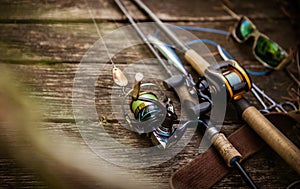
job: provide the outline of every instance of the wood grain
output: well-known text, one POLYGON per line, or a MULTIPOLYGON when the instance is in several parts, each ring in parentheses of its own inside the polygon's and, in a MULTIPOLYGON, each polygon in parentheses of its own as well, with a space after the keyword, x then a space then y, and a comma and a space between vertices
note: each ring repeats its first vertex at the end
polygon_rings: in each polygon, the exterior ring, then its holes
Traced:
MULTIPOLYGON (((97 20, 126 20, 120 12, 112 0, 102 0, 98 1, 94 0, 87 0, 86 2, 83 0, 70 1, 62 2, 54 0, 43 0, 31 1, 29 0, 17 1, 1 0, 1 6, 0 17, 3 22, 43 22, 64 21, 73 22, 90 20, 90 15, 88 10, 89 8, 97 20)), ((220 10, 220 2, 216 1, 208 1, 204 3, 190 0, 186 2, 178 0, 161 1, 157 0, 147 2, 147 5, 162 19, 166 21, 191 21, 216 20, 225 20, 232 19, 224 11, 220 10)), ((234 6, 239 8, 239 14, 246 14, 251 17, 258 18, 281 18, 285 17, 280 12, 280 10, 273 1, 257 1, 254 5, 250 0, 241 2, 233 1, 234 6)), ((124 2, 135 18, 144 20, 147 19, 137 8, 128 1, 124 2)))
MULTIPOLYGON (((57 63, 61 62, 72 63, 79 63, 83 56, 94 44, 100 38, 95 27, 92 23, 69 23, 67 24, 0 24, 0 51, 2 55, 0 60, 8 62, 19 63, 57 63)), ((296 36, 293 32, 293 30, 289 23, 283 20, 279 20, 263 21, 259 20, 255 22, 262 32, 263 32, 286 48, 296 40, 296 36), (280 25, 286 29, 284 31, 280 31, 273 28, 274 25, 280 25), (290 36, 286 39, 284 36, 290 36)), ((242 62, 240 63, 246 67, 245 63, 256 60, 251 55, 252 50, 248 46, 243 44, 239 45, 235 43, 230 39, 224 35, 205 33, 207 32, 191 32, 201 39, 208 39, 216 41, 234 55, 237 60, 242 62)), ((127 24, 119 23, 103 23, 99 22, 98 26, 104 39, 109 37, 110 51, 114 52, 114 48, 118 47, 117 45, 120 40, 127 42, 123 35, 117 36, 111 34, 111 32, 122 26, 127 26, 127 24)), ((135 47, 129 51, 121 52, 116 58, 115 62, 132 62, 138 60, 144 55, 141 53, 146 51, 149 57, 153 57, 146 48, 139 47, 135 47)), ((235 22, 230 21, 226 22, 191 22, 187 23, 179 22, 170 24, 179 26, 184 25, 217 29, 229 31, 230 26, 233 26, 235 22)), ((213 52, 217 51, 214 46, 207 44, 208 48, 213 52)), ((107 54, 103 46, 101 49, 99 56, 107 54)), ((139 37, 134 35, 135 38, 139 37)))
MULTIPOLYGON (((22 95, 28 96, 40 107, 34 111, 42 115, 42 122, 39 123, 40 129, 48 131, 49 135, 73 138, 81 146, 86 147, 75 121, 72 104, 72 93, 74 81, 79 64, 87 50, 100 38, 91 19, 88 9, 90 9, 96 20, 102 35, 108 35, 112 31, 127 24, 126 19, 122 16, 112 0, 88 0, 87 4, 82 0, 71 1, 41 0, 32 1, 28 0, 16 1, 0 0, 0 61, 1 65, 11 70, 15 75, 15 80, 21 81, 24 86, 22 95)), ((220 9, 220 2, 213 0, 204 2, 191 0, 187 1, 172 0, 164 1, 154 0, 145 2, 161 19, 171 24, 214 28, 229 31, 236 21, 220 9)), ((261 31, 287 49, 293 45, 297 39, 292 27, 277 5, 271 0, 254 2, 250 0, 242 1, 233 0, 232 3, 235 11, 250 17, 261 31)), ((100 118, 105 117, 108 123, 104 128, 112 137, 125 144, 137 147, 149 147, 152 141, 139 135, 126 130, 116 121, 111 104, 112 83, 110 65, 100 61, 105 68, 101 74, 97 73, 91 68, 88 73, 100 75, 95 85, 96 106, 100 118)), ((284 161, 268 148, 260 152, 244 163, 246 169, 258 185, 264 188, 284 188, 290 183, 299 178, 284 161)), ((29 167, 25 167, 12 157, 13 149, 6 149, 10 144, 2 138, 13 135, 13 133, 1 133, 0 170, 0 188, 46 188, 51 187, 40 174, 29 167)), ((155 188, 168 188, 168 179, 173 172, 187 163, 199 154, 198 149, 202 135, 197 131, 191 142, 176 156, 163 164, 145 169, 127 169, 131 174, 143 175, 143 181, 151 184, 155 188)), ((251 42, 244 44, 237 44, 231 39, 226 36, 201 32, 191 32, 201 39, 210 39, 216 41, 226 48, 245 68, 261 70, 264 69, 255 59, 251 53, 251 42)), ((254 81, 277 101, 282 101, 283 97, 290 97, 290 88, 297 88, 282 70, 268 76, 252 77, 254 81)), ((124 69, 133 62, 154 56, 143 46, 134 46, 118 53, 113 59, 119 68, 124 69)), ((213 188, 244 188, 245 184, 236 171, 232 171, 228 176, 216 184, 213 188)), ((241 121, 237 116, 233 107, 229 105, 223 129, 226 136, 241 125, 241 121)), ((151 21, 128 1, 124 1, 126 6, 132 15, 140 21, 151 21)), ((119 37, 109 41, 111 52, 123 40, 124 36, 119 37)), ((250 94, 246 97, 255 105, 259 105, 250 94)), ((105 56, 106 50, 101 48, 98 56, 105 56)), ((185 63, 187 69, 196 77, 196 73, 185 63)), ((209 49, 215 54, 216 50, 214 46, 208 45, 209 49)), ((150 73, 155 74, 155 70, 148 69, 150 73)), ((91 184, 91 188, 97 187, 91 184)), ((220 56, 215 58, 220 60, 220 56)), ((148 64, 153 65, 152 61, 148 64)))

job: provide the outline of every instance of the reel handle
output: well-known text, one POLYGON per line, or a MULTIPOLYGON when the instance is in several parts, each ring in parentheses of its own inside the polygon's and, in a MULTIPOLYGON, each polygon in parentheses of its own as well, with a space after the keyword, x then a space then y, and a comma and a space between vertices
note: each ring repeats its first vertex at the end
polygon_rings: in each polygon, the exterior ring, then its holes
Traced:
POLYGON ((253 106, 252 107, 246 99, 243 98, 235 102, 242 111, 242 117, 248 124, 266 143, 278 154, 300 175, 300 150, 283 134, 264 116, 253 106))
POLYGON ((194 108, 199 104, 198 99, 198 98, 195 91, 195 94, 191 94, 191 92, 189 91, 185 81, 184 77, 180 75, 176 75, 164 80, 164 84, 167 89, 169 89, 173 88, 175 91, 180 100, 182 105, 184 105, 184 107, 183 107, 186 111, 190 119, 197 119, 199 112, 194 108))

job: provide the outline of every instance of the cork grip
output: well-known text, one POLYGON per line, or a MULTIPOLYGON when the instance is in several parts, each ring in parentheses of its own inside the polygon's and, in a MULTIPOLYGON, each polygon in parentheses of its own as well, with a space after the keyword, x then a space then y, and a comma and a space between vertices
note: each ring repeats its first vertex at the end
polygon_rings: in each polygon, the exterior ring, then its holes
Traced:
POLYGON ((286 161, 299 175, 300 173, 300 152, 298 148, 284 135, 267 119, 255 108, 255 107, 251 106, 247 108, 243 112, 242 116, 243 118, 248 124, 266 143, 286 161))
POLYGON ((201 57, 197 52, 192 49, 187 50, 184 55, 185 58, 192 66, 197 72, 200 76, 204 76, 204 73, 206 69, 210 66, 208 62, 201 57))
POLYGON ((242 159, 242 156, 228 140, 223 133, 219 133, 212 138, 212 142, 214 146, 218 151, 225 161, 228 166, 230 167, 232 166, 231 163, 234 158, 242 159))

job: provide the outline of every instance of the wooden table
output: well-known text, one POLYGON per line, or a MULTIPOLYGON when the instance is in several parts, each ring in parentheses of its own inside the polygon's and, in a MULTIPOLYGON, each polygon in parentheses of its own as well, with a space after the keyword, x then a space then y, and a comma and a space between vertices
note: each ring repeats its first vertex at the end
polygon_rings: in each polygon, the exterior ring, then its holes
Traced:
MULTIPOLYGON (((1 0, 0 5, 0 63, 9 68, 26 87, 24 93, 40 105, 37 112, 42 112, 43 120, 40 127, 58 135, 70 137, 79 141, 81 137, 75 122, 72 105, 72 95, 73 81, 78 66, 85 53, 97 41, 99 37, 88 10, 89 9, 95 18, 100 31, 104 35, 121 26, 129 25, 127 21, 112 0, 89 0, 87 4, 84 0, 68 1, 57 1, 53 0, 35 1, 30 0, 18 1, 1 0)), ((221 2, 216 0, 204 1, 184 1, 176 0, 164 1, 154 0, 145 2, 164 22, 174 25, 183 25, 228 30, 236 21, 220 8, 221 2)), ((279 5, 274 1, 269 0, 263 1, 237 1, 233 0, 234 10, 251 18, 259 29, 287 49, 295 45, 297 37, 288 19, 282 12, 279 5)), ((266 146, 258 153, 246 161, 243 165, 258 185, 263 188, 284 188, 299 177, 278 155, 266 146)), ((0 188, 45 188, 49 187, 39 174, 30 168, 21 166, 16 159, 8 154, 4 147, 0 154, 0 188)), ((201 137, 200 131, 196 133, 191 142, 176 156, 163 164, 143 169, 130 170, 137 174, 145 175, 145 181, 153 184, 154 188, 168 188, 168 180, 171 174, 190 161, 199 154, 198 149, 201 137)), ((297 90, 297 86, 284 71, 279 71, 266 76, 252 76, 253 81, 275 100, 280 101, 290 98, 293 90, 297 90)), ((226 48, 245 68, 260 70, 264 68, 254 58, 250 47, 252 43, 237 44, 232 39, 222 35, 200 32, 191 32, 201 39, 210 39, 216 41, 226 48)), ((128 63, 140 60, 144 57, 153 57, 144 47, 135 47, 123 51, 114 58, 116 65, 123 69, 128 63)), ((109 107, 109 92, 111 88, 111 72, 102 74, 97 87, 102 93, 97 97, 103 100, 96 100, 97 107, 109 107)), ((213 188, 242 188, 247 187, 234 169, 230 174, 216 184, 213 188)), ((226 135, 230 134, 242 124, 233 107, 229 106, 224 124, 223 130, 226 135)), ((143 141, 140 145, 150 145, 150 140, 143 140, 137 135, 132 136, 121 129, 113 129, 112 136, 117 137, 127 134, 126 143, 138 143, 139 138, 143 141)), ((129 1, 124 2, 132 15, 141 22, 151 20, 144 15, 129 1)), ((107 121, 118 128, 118 124, 107 113, 107 121)), ((258 105, 253 96, 247 94, 247 98, 254 104, 258 105)), ((215 54, 216 48, 208 45, 209 49, 215 54)), ((192 70, 190 66, 186 65, 187 70, 192 70)), ((9 145, 5 140, 2 146, 9 145)), ((8 132, 0 135, 10 135, 8 132)), ((80 145, 86 145, 81 140, 80 145)), ((293 63, 292 68, 297 68, 293 63)))

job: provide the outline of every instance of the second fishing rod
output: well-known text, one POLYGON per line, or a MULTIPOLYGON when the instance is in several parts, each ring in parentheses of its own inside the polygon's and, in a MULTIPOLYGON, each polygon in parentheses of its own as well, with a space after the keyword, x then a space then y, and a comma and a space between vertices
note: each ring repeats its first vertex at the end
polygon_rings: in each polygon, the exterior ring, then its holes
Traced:
MULTIPOLYGON (((217 128, 209 125, 203 120, 199 120, 199 124, 205 129, 207 130, 208 135, 205 136, 211 140, 213 145, 218 151, 224 159, 229 167, 234 166, 239 171, 243 178, 250 188, 257 188, 257 187, 251 178, 244 169, 239 163, 242 158, 242 156, 227 139, 224 134, 220 133, 217 128)), ((172 80, 173 75, 172 73, 165 64, 158 53, 150 43, 149 39, 145 35, 141 29, 128 12, 125 7, 120 0, 115 0, 115 2, 127 18, 139 36, 143 41, 148 46, 150 50, 155 56, 164 68, 171 78, 167 80, 172 80)), ((176 65, 172 64, 185 76, 186 81, 188 79, 188 83, 193 82, 190 77, 188 73, 181 64, 176 65)), ((189 90, 182 90, 178 93, 189 93, 189 90)), ((179 94, 179 97, 189 96, 189 94, 179 94)), ((168 52, 162 52, 163 54, 168 52)))
MULTIPOLYGON (((243 94, 251 90, 251 82, 250 78, 244 69, 235 61, 225 61, 217 66, 211 65, 200 55, 194 50, 185 45, 151 10, 140 0, 131 0, 134 2, 148 15, 175 45, 183 54, 188 63, 194 68, 199 75, 205 77, 209 80, 216 81, 216 80, 221 81, 226 88, 228 95, 228 101, 233 101, 237 106, 240 109, 243 120, 247 122, 250 127, 278 154, 300 175, 300 151, 295 144, 294 144, 283 134, 267 119, 253 106, 243 97, 243 94)), ((218 88, 223 86, 214 86, 218 88)))

